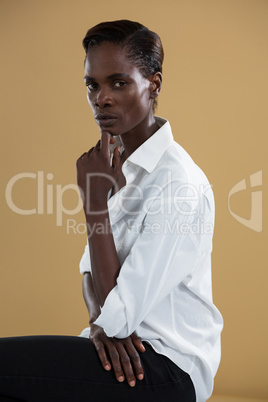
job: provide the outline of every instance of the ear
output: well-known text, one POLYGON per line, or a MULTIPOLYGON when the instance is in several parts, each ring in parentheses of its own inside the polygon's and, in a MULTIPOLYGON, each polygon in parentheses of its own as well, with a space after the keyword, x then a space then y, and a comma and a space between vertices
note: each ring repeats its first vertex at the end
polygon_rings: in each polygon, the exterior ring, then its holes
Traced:
POLYGON ((151 82, 150 85, 150 99, 156 99, 158 96, 161 90, 162 84, 162 75, 159 71, 149 78, 151 82))

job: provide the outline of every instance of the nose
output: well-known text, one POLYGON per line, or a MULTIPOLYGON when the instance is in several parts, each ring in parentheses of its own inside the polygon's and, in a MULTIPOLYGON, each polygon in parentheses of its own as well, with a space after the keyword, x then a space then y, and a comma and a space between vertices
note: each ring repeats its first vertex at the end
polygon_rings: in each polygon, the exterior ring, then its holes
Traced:
POLYGON ((114 101, 109 90, 104 88, 103 89, 99 89, 96 95, 95 102, 95 106, 101 108, 103 108, 108 107, 113 105, 114 101))

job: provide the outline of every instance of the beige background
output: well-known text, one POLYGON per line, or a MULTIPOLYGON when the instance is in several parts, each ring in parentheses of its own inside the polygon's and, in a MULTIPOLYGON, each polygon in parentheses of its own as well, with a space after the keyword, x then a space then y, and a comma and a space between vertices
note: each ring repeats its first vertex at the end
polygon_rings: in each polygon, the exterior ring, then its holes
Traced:
MULTIPOLYGON (((222 337, 222 362, 215 381, 215 394, 248 397, 268 399, 268 378, 267 269, 266 174, 267 170, 268 14, 268 0, 260 0, 137 0, 131 3, 121 0, 98 2, 79 0, 0 0, 1 80, 1 231, 0 336, 36 334, 78 334, 87 324, 88 317, 83 303, 78 265, 85 243, 82 212, 69 215, 63 213, 62 226, 57 226, 60 222, 61 196, 65 209, 74 209, 77 205, 77 194, 72 188, 63 192, 64 186, 76 182, 75 162, 78 156, 96 143, 99 133, 86 100, 86 93, 83 81, 83 52, 81 41, 87 29, 100 21, 126 18, 140 21, 160 34, 165 49, 164 82, 157 114, 170 119, 176 140, 188 151, 199 166, 204 170, 213 186, 216 200, 216 226, 214 240, 213 267, 214 300, 224 317, 225 325, 222 337), (263 171, 263 185, 256 187, 263 195, 263 229, 259 233, 239 223, 228 211, 228 194, 234 185, 245 178, 248 188, 232 196, 231 203, 232 211, 246 219, 250 219, 251 203, 249 176, 259 170, 263 171), (6 187, 12 177, 25 172, 32 174, 32 178, 24 178, 14 184, 12 195, 13 203, 23 210, 37 208, 39 213, 24 216, 11 210, 5 198, 6 187), (71 221, 73 229, 67 228, 71 221)), ((258 206, 259 219, 262 211, 258 206)))

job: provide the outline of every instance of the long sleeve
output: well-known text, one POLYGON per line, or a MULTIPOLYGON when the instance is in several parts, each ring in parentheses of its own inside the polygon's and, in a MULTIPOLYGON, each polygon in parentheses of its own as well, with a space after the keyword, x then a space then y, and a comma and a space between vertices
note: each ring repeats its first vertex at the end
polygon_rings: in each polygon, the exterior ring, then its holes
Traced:
MULTIPOLYGON (((223 326, 223 319, 212 298, 211 262, 212 242, 214 227, 214 199, 211 187, 205 175, 183 148, 174 141, 169 123, 163 119, 156 117, 160 129, 130 155, 122 167, 126 180, 126 186, 108 200, 109 215, 117 253, 121 267, 116 284, 109 293, 95 323, 102 327, 108 336, 122 338, 135 331, 140 338, 150 344, 156 352, 168 357, 179 367, 190 374, 196 390, 197 402, 203 402, 210 397, 213 387, 213 380, 220 362, 221 352, 220 336, 223 326)), ((87 248, 79 266, 82 273, 90 270, 90 257, 87 248)))
MULTIPOLYGON (((177 191, 183 187, 178 180, 166 186, 152 204, 144 219, 140 233, 123 264, 115 286, 107 297, 96 324, 104 328, 107 335, 122 338, 129 336, 140 324, 146 317, 153 310, 186 278, 193 273, 203 255, 211 252, 211 244, 214 220, 214 211, 212 190, 193 198, 186 186, 183 194, 177 191), (211 233, 202 233, 196 229, 200 224, 201 220, 211 224, 211 233)), ((133 223, 129 230, 135 230, 133 223)))
POLYGON ((80 273, 83 274, 86 272, 91 272, 91 263, 90 259, 88 243, 87 243, 85 247, 85 249, 79 264, 80 273))

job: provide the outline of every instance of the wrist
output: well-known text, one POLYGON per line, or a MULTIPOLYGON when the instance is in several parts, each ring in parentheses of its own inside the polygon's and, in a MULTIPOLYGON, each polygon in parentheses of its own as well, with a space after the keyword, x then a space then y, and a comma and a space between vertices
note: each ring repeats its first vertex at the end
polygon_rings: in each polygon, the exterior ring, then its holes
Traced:
POLYGON ((97 214, 86 219, 88 241, 89 241, 96 236, 96 239, 103 236, 104 235, 108 235, 112 234, 112 230, 109 218, 108 216, 105 216, 101 218, 97 214))
POLYGON ((93 217, 100 216, 108 212, 108 208, 107 201, 105 202, 91 202, 84 205, 84 211, 86 219, 93 219, 93 217))
POLYGON ((91 314, 89 321, 89 325, 92 326, 96 324, 94 324, 100 314, 100 313, 92 315, 91 314))

